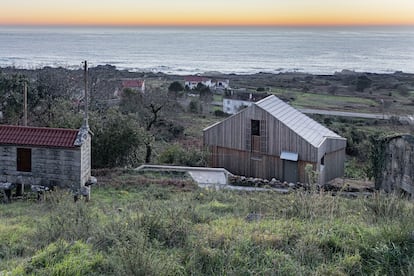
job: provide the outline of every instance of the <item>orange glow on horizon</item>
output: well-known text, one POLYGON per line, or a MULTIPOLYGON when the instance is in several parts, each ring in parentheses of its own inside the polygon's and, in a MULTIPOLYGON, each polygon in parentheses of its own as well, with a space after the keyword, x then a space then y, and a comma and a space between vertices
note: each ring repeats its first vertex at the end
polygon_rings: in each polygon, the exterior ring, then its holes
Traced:
POLYGON ((218 26, 227 26, 231 27, 244 26, 270 26, 280 27, 299 26, 307 27, 318 26, 402 26, 414 26, 414 22, 409 20, 402 20, 398 21, 392 20, 371 20, 367 19, 355 21, 347 20, 340 20, 336 19, 332 20, 320 19, 309 20, 303 19, 279 21, 266 20, 260 19, 262 20, 236 20, 232 21, 224 20, 216 20, 212 22, 211 20, 199 20, 195 21, 185 20, 149 20, 145 21, 127 20, 93 20, 89 18, 84 20, 30 20, 6 21, 0 20, 0 25, 9 26, 115 26, 113 27, 122 26, 184 26, 182 27, 201 26, 211 27, 218 26))
POLYGON ((108 0, 38 0, 34 1, 14 0, 2 5, 0 12, 0 25, 66 25, 83 26, 87 25, 98 26, 349 26, 372 25, 414 25, 414 0, 366 0, 362 1, 354 0, 297 0, 293 1, 263 0, 250 1, 246 0, 211 0, 207 2, 192 0, 153 0, 149 2, 144 2, 132 0, 120 0, 116 1, 108 0))

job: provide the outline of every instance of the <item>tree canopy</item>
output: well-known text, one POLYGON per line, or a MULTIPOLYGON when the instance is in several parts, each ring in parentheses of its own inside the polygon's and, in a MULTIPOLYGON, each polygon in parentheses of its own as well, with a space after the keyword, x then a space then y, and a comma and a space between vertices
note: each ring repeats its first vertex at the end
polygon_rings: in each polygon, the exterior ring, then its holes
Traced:
POLYGON ((168 88, 168 91, 175 92, 179 92, 184 90, 184 86, 179 82, 177 81, 175 81, 171 83, 168 88))

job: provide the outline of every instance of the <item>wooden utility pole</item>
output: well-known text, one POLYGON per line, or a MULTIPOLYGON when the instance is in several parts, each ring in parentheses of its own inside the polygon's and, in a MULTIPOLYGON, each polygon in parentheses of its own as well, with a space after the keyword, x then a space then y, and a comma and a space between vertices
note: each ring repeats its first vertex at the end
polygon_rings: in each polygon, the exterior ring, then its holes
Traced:
POLYGON ((87 62, 85 59, 84 64, 84 126, 89 128, 88 121, 88 69, 87 62))
POLYGON ((24 85, 24 107, 23 124, 25 126, 27 126, 27 112, 28 114, 27 109, 27 83, 25 80, 24 85))

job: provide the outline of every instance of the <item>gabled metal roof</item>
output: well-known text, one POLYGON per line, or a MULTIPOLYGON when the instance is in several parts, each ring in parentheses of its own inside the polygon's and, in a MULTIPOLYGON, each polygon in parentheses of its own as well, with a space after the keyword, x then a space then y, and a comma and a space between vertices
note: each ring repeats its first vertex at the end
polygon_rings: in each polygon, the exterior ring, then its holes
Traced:
POLYGON ((6 125, 0 125, 0 144, 5 144, 27 146, 57 147, 70 148, 74 148, 78 145, 75 145, 75 141, 78 135, 79 131, 74 129, 64 129, 54 128, 34 127, 16 126, 6 125))
POLYGON ((328 137, 344 139, 340 136, 294 108, 273 95, 268 97, 255 103, 256 106, 262 109, 270 114, 297 134, 313 146, 317 147, 328 137))

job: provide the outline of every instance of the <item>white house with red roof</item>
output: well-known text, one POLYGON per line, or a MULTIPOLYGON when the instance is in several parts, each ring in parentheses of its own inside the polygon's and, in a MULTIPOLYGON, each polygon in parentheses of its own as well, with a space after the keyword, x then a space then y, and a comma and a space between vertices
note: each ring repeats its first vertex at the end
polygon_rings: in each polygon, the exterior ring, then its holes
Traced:
POLYGON ((126 90, 124 89, 129 89, 141 92, 142 93, 146 92, 145 91, 145 80, 131 79, 126 79, 121 81, 121 87, 116 89, 113 96, 118 98, 122 96, 122 91, 126 90))
POLYGON ((145 90, 145 80, 138 80, 135 79, 131 80, 123 80, 122 83, 122 90, 127 88, 129 89, 136 90, 142 92, 146 91, 145 90))
POLYGON ((207 87, 213 87, 213 83, 211 78, 209 78, 198 76, 186 76, 185 78, 184 76, 185 87, 189 87, 187 88, 192 89, 196 88, 199 83, 200 83, 206 86, 207 87))
POLYGON ((226 89, 230 88, 228 79, 212 79, 207 77, 197 76, 186 76, 185 78, 184 76, 185 87, 188 87, 188 89, 195 89, 199 83, 200 83, 207 87, 214 89, 226 89))
POLYGON ((12 188, 16 187, 16 194, 21 194, 24 190, 25 185, 39 186, 51 188, 56 186, 71 189, 76 196, 81 195, 89 196, 89 190, 88 185, 91 180, 91 135, 88 127, 84 126, 79 129, 69 129, 2 125, 1 125, 0 126, 0 186, 12 188))

